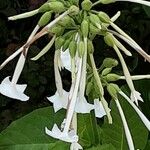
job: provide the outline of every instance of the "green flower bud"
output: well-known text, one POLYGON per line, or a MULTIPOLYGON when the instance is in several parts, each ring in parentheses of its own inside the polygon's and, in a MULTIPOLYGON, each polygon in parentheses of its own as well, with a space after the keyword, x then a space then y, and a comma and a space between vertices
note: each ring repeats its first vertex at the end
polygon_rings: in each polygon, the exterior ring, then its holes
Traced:
POLYGON ((89 29, 91 33, 96 34, 98 34, 100 31, 98 28, 91 23, 89 25, 89 29))
POLYGON ((53 2, 46 3, 42 5, 39 9, 39 12, 51 11, 50 10, 57 13, 61 13, 61 12, 65 11, 65 7, 63 3, 61 2, 55 1, 51 1, 53 2))
POLYGON ((79 42, 78 53, 80 58, 83 57, 85 50, 84 42, 82 41, 79 42))
POLYGON ((110 21, 111 21, 109 16, 104 12, 100 11, 98 14, 98 16, 102 22, 106 23, 110 23, 110 21))
POLYGON ((115 0, 101 0, 100 2, 103 4, 108 4, 116 2, 115 0))
POLYGON ((112 71, 112 68, 105 68, 102 72, 102 76, 104 76, 108 74, 112 71))
POLYGON ((88 21, 84 20, 83 20, 81 24, 81 31, 84 37, 87 37, 89 32, 89 25, 88 21))
POLYGON ((68 48, 70 43, 72 39, 72 35, 70 38, 66 39, 64 44, 63 47, 63 51, 64 51, 68 48))
POLYGON ((50 12, 45 12, 41 17, 38 23, 39 26, 42 27, 46 25, 47 23, 48 25, 48 23, 51 19, 52 12, 48 11, 50 12))
POLYGON ((60 35, 60 37, 56 38, 55 43, 55 49, 57 50, 61 48, 65 42, 64 37, 63 39, 60 35))
POLYGON ((94 14, 90 14, 90 19, 91 23, 100 29, 101 28, 101 24, 100 26, 101 22, 98 16, 94 14))
POLYGON ((120 90, 120 87, 119 89, 118 85, 111 83, 107 86, 107 90, 112 97, 112 98, 117 99, 117 94, 120 90))
POLYGON ((88 53, 93 53, 94 52, 94 48, 93 44, 91 40, 89 40, 88 39, 87 44, 88 53))
POLYGON ((120 76, 116 74, 112 73, 111 74, 107 74, 106 78, 105 78, 107 81, 108 82, 116 81, 119 80, 120 76))
POLYGON ((71 27, 76 25, 74 21, 71 17, 67 15, 68 16, 66 16, 61 20, 57 23, 60 24, 60 25, 66 27, 64 28, 69 27, 71 27))
POLYGON ((69 45, 69 49, 70 55, 73 59, 74 58, 76 54, 77 44, 75 41, 71 41, 69 45))
POLYGON ((115 42, 113 37, 111 33, 107 33, 105 37, 104 38, 105 43, 109 46, 112 47, 115 45, 115 42))
POLYGON ((69 8, 69 14, 72 15, 77 15, 79 12, 79 8, 77 6, 73 5, 69 8))
POLYGON ((107 68, 111 68, 117 66, 118 65, 118 61, 116 59, 110 58, 105 58, 102 65, 107 68))
POLYGON ((92 7, 92 2, 89 0, 84 0, 81 4, 83 10, 89 11, 92 7))
POLYGON ((49 32, 55 34, 57 36, 59 36, 63 34, 64 30, 64 28, 63 27, 59 25, 56 25, 50 29, 49 32))

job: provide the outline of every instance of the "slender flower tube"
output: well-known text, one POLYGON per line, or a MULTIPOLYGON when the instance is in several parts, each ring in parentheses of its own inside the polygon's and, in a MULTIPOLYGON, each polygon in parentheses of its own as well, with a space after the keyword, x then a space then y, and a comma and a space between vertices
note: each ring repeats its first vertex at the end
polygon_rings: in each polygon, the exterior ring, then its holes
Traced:
POLYGON ((88 38, 84 37, 84 46, 85 50, 83 58, 82 70, 81 75, 80 84, 79 91, 79 95, 77 99, 75 110, 77 113, 90 113, 91 110, 94 109, 94 105, 88 103, 85 97, 84 97, 86 82, 86 72, 87 56, 87 39, 88 38))
MULTIPOLYGON (((23 69, 25 62, 26 59, 23 53, 24 52, 22 52, 16 66, 12 79, 12 81, 9 80, 9 77, 6 77, 2 82, 0 85, 0 93, 11 98, 16 99, 23 101, 26 101, 30 98, 27 96, 23 93, 27 85, 26 84, 22 85, 17 84, 17 82, 23 69)), ((35 35, 39 28, 39 26, 37 25, 31 34, 28 40, 28 41, 35 35)), ((28 50, 27 48, 26 53, 27 55, 28 50)))
POLYGON ((145 126, 146 126, 149 131, 150 131, 150 122, 145 116, 139 109, 130 99, 123 91, 119 91, 119 94, 124 97, 133 108, 139 116, 143 122, 145 126))
POLYGON ((47 97, 48 100, 53 103, 54 111, 56 112, 62 108, 65 108, 66 110, 68 103, 68 97, 69 93, 64 90, 63 89, 62 81, 61 78, 60 73, 58 68, 58 64, 59 50, 57 50, 55 51, 54 60, 54 64, 55 80, 57 90, 55 94, 56 95, 50 96, 52 97, 47 97))
POLYGON ((41 57, 46 53, 47 53, 54 43, 56 38, 56 35, 54 35, 48 44, 41 50, 39 54, 32 58, 31 59, 31 60, 35 60, 34 61, 39 59, 41 57))
POLYGON ((134 40, 130 37, 122 30, 117 26, 117 28, 115 24, 116 30, 117 31, 120 33, 114 32, 116 31, 109 30, 109 32, 115 35, 126 42, 128 44, 134 49, 142 56, 143 56, 144 60, 145 58, 149 63, 150 61, 150 55, 147 54, 134 40))
POLYGON ((97 70, 96 67, 94 60, 93 54, 90 54, 90 59, 93 70, 94 77, 97 83, 97 85, 99 89, 100 98, 103 106, 107 115, 108 121, 111 125, 112 123, 112 118, 110 112, 110 108, 109 110, 108 104, 104 97, 104 92, 100 78, 97 70))
POLYGON ((128 125, 124 114, 118 99, 115 99, 115 102, 119 111, 123 125, 126 137, 128 145, 130 150, 135 150, 134 145, 130 131, 128 125))
MULTIPOLYGON (((132 80, 137 80, 146 79, 150 79, 150 75, 134 75, 136 76, 131 76, 132 80)), ((125 76, 120 76, 119 79, 124 80, 125 78, 125 76)))
POLYGON ((33 16, 37 14, 39 9, 37 9, 24 13, 17 15, 8 17, 8 20, 13 20, 11 21, 16 20, 26 18, 33 16))
POLYGON ((141 0, 114 0, 116 1, 129 2, 137 3, 140 4, 148 6, 150 6, 150 2, 149 1, 141 0))
POLYGON ((127 83, 131 91, 131 99, 134 103, 135 100, 135 102, 138 106, 138 100, 142 101, 143 103, 143 100, 140 95, 142 95, 137 91, 136 91, 133 84, 132 79, 129 72, 126 64, 122 55, 116 45, 113 46, 113 47, 117 54, 120 60, 123 70, 126 80, 127 83))

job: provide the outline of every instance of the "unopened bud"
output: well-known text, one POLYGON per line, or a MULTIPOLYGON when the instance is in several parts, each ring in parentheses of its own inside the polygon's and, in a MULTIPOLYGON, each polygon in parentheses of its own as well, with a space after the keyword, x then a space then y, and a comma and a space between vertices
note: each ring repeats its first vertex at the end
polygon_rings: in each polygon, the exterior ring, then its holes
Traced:
POLYGON ((83 10, 89 11, 92 7, 92 2, 89 0, 84 0, 81 4, 83 10))
POLYGON ((98 16, 102 22, 107 23, 109 23, 111 21, 109 16, 104 12, 100 11, 98 14, 98 16))
POLYGON ((94 48, 93 44, 91 40, 88 40, 87 43, 87 48, 89 53, 93 53, 94 52, 94 48))
POLYGON ((98 16, 94 14, 90 14, 90 20, 92 24, 99 28, 100 28, 101 24, 100 26, 101 22, 98 16))
POLYGON ((56 25, 50 29, 49 32, 55 34, 57 36, 59 36, 63 34, 64 30, 64 28, 63 27, 59 25, 56 25))
POLYGON ((111 33, 107 33, 105 37, 104 38, 105 43, 109 46, 112 47, 115 45, 115 42, 113 37, 111 33))
POLYGON ((89 32, 89 25, 88 21, 84 20, 83 20, 81 24, 81 30, 84 37, 87 37, 89 32))
POLYGON ((109 68, 114 67, 118 65, 118 61, 116 59, 110 58, 105 58, 103 62, 103 66, 107 68, 109 68))
POLYGON ((58 50, 62 47, 65 42, 64 37, 63 39, 60 35, 60 37, 56 38, 55 43, 55 49, 58 50))
POLYGON ((79 12, 79 8, 77 6, 73 5, 69 8, 69 14, 72 15, 77 15, 79 12))
POLYGON ((51 19, 52 12, 51 14, 50 10, 49 12, 45 12, 41 17, 38 23, 39 26, 42 27, 48 24, 48 23, 51 19))
POLYGON ((107 82, 109 82, 116 81, 120 79, 120 76, 116 74, 112 73, 108 74, 107 74, 105 78, 106 78, 107 82))
POLYGON ((84 42, 82 41, 80 41, 79 44, 78 53, 80 58, 83 57, 85 50, 84 42))
POLYGON ((96 34, 98 34, 100 31, 98 28, 91 23, 90 22, 89 28, 91 33, 96 34))
POLYGON ((105 68, 102 72, 102 76, 104 76, 108 74, 112 71, 112 68, 105 68))
POLYGON ((74 58, 76 54, 77 44, 75 41, 71 41, 69 45, 69 49, 70 55, 73 59, 74 58))

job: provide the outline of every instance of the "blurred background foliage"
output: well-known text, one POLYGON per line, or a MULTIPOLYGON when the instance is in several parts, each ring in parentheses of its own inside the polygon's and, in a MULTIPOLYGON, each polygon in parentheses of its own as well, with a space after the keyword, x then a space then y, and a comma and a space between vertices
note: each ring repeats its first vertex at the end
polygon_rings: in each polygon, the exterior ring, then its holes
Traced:
MULTIPOLYGON (((48 37, 44 37, 33 44, 30 49, 28 55, 27 61, 21 76, 18 83, 27 83, 28 86, 25 92, 29 97, 30 95, 30 100, 26 102, 22 102, 11 99, 0 95, 0 131, 7 127, 13 120, 15 120, 37 108, 51 105, 46 98, 46 96, 54 94, 56 87, 55 87, 53 67, 53 60, 54 48, 51 49, 47 54, 37 61, 31 61, 30 58, 36 55, 43 47, 48 41, 48 37)), ((31 18, 15 21, 8 21, 7 17, 28 11, 39 7, 46 0, 0 0, 0 64, 11 54, 24 44, 37 22, 40 17, 40 15, 35 16, 31 18)), ((116 22, 117 26, 118 25, 134 39, 146 52, 150 54, 150 37, 150 9, 137 4, 119 2, 114 4, 108 5, 99 5, 94 8, 98 10, 102 10, 106 12, 112 17, 117 11, 121 11, 121 15, 116 22)), ((133 49, 127 46, 128 49, 132 51, 133 57, 129 58, 126 58, 128 66, 132 74, 150 74, 149 64, 143 60, 143 58, 136 53, 133 49)), ((116 57, 115 53, 110 48, 105 45, 101 37, 97 37, 94 39, 95 53, 95 59, 98 67, 100 65, 105 57, 116 57)), ((18 57, 11 61, 4 69, 0 71, 0 82, 7 76, 12 76, 14 69, 18 59, 18 57)), ((69 89, 69 81, 70 75, 67 71, 63 71, 62 76, 64 84, 64 88, 69 89)), ((119 66, 115 71, 121 74, 119 66)), ((118 83, 123 85, 125 82, 118 83)))

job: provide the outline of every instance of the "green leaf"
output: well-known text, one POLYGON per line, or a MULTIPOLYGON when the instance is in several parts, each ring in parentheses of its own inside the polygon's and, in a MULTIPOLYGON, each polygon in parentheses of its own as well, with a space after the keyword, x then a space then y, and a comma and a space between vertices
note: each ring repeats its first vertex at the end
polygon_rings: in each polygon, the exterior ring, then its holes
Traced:
POLYGON ((150 139, 147 143, 145 148, 143 149, 146 150, 150 150, 150 139))
POLYGON ((68 144, 52 138, 50 136, 46 135, 44 130, 46 126, 47 127, 50 129, 51 129, 54 123, 54 119, 59 125, 62 121, 64 117, 64 113, 59 114, 59 117, 54 114, 52 107, 45 107, 47 108, 42 108, 38 109, 23 117, 22 118, 15 121, 6 129, 0 134, 0 150, 35 150, 50 150, 55 149, 53 150, 59 149, 65 150, 70 148, 68 144))
POLYGON ((142 6, 145 12, 150 19, 150 7, 146 6, 142 6))
MULTIPOLYGON (((103 130, 103 143, 111 143, 119 150, 127 150, 128 148, 128 147, 125 136, 124 131, 119 113, 116 106, 114 101, 112 101, 111 104, 111 112, 113 119, 113 124, 111 125, 107 124, 106 120, 102 128, 103 130)), ((142 149, 140 150, 144 149, 145 146, 147 141, 148 135, 148 131, 138 116, 133 109, 126 101, 126 100, 119 96, 119 100, 120 102, 128 123, 129 128, 131 132, 135 146, 135 148, 142 149)), ((139 92, 141 92, 143 99, 149 99, 148 95, 143 93, 145 93, 145 91, 144 84, 141 84, 141 81, 139 85, 143 88, 143 90, 139 92)), ((122 90, 127 92, 127 86, 123 86, 122 89, 122 90)), ((150 88, 145 87, 148 88, 145 90, 150 91, 150 88)), ((136 83, 136 89, 138 90, 136 83)), ((128 94, 129 96, 129 93, 128 94)))
POLYGON ((102 145, 101 145, 87 149, 88 150, 116 150, 114 146, 111 144, 104 144, 102 145))

